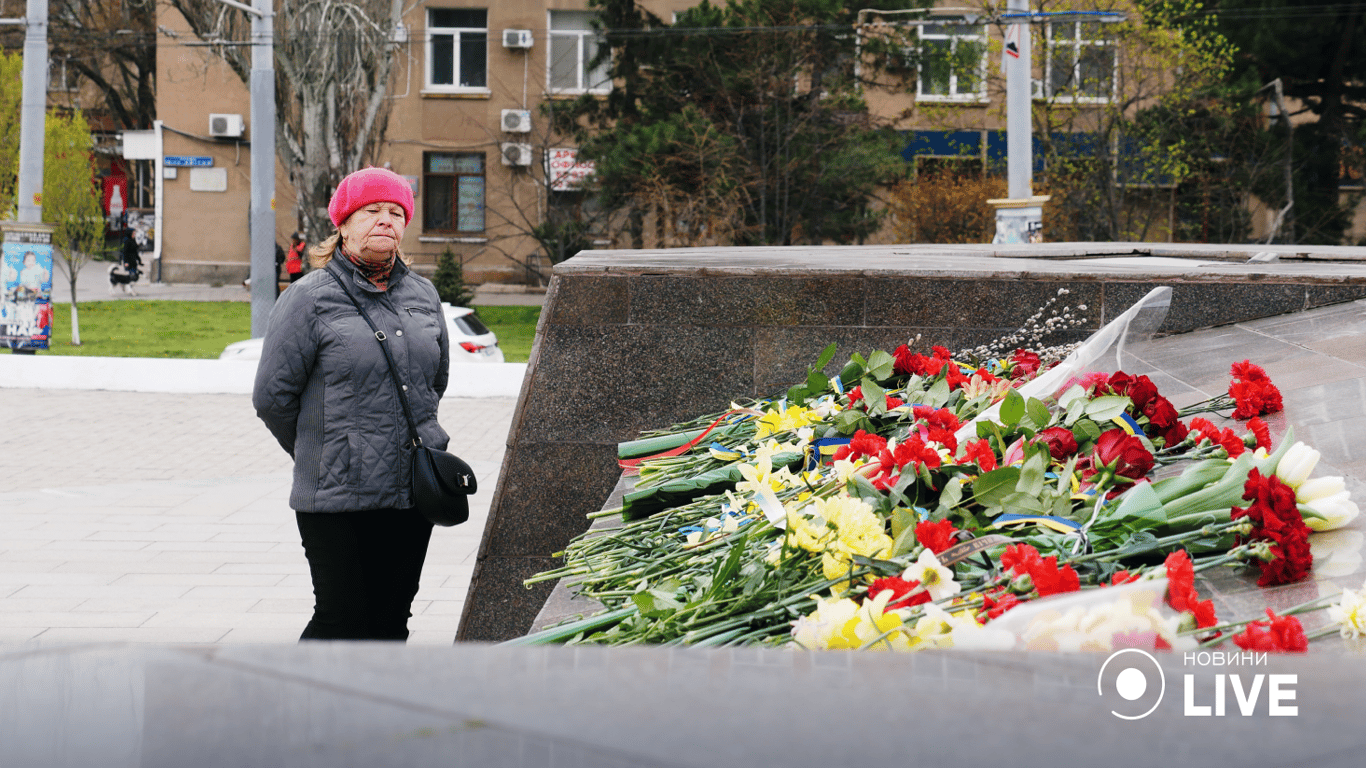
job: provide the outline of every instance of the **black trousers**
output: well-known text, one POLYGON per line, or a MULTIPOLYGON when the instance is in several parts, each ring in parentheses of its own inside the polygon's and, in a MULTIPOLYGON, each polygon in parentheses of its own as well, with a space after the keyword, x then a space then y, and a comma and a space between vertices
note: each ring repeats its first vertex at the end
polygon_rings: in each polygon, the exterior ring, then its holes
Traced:
POLYGON ((415 510, 382 509, 352 512, 295 512, 311 574, 315 598, 314 615, 301 635, 300 640, 407 640, 408 624, 433 526, 415 510))

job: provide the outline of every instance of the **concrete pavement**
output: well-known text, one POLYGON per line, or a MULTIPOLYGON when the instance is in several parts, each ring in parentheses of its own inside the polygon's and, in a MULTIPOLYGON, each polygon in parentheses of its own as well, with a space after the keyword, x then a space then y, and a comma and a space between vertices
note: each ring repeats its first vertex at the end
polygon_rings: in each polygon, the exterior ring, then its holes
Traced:
MULTIPOLYGON (((0 642, 294 643, 312 611, 311 583, 288 500, 291 461, 256 418, 247 395, 200 395, 0 388, 0 411, 7 426, 0 438, 0 642)), ((471 503, 471 519, 463 525, 435 531, 411 622, 411 643, 445 645, 454 638, 506 441, 515 398, 445 399, 438 417, 453 437, 451 448, 477 471, 481 489, 471 503)))
MULTIPOLYGON (((289 500, 291 462, 253 413, 248 392, 254 365, 240 362, 0 355, 0 563, 0 642, 293 643, 312 613, 311 583, 289 500)), ((445 645, 453 642, 502 459, 524 365, 464 365, 468 387, 453 368, 452 390, 441 404, 439 418, 452 437, 451 450, 471 463, 482 489, 472 500, 469 522, 434 533, 410 624, 413 644, 445 645)), ((250 294, 241 285, 137 284, 138 297, 108 293, 107 262, 92 262, 81 272, 76 294, 82 302, 129 298, 247 302, 250 294)), ((479 293, 478 303, 540 303, 544 295, 498 286, 479 293)), ((69 284, 60 273, 54 279, 54 301, 70 301, 69 284)))

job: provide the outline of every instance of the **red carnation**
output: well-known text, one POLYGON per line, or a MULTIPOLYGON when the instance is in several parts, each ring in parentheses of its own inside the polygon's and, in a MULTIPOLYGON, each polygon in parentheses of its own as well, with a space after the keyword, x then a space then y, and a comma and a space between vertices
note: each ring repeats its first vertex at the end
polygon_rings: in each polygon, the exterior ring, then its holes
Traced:
POLYGON ((1233 415, 1234 419, 1248 419, 1252 417, 1281 411, 1283 407, 1281 394, 1262 369, 1246 360, 1239 363, 1234 363, 1231 370, 1233 379, 1228 390, 1228 395, 1233 398, 1236 405, 1233 415))
POLYGON ((917 523, 915 530, 916 540, 936 555, 947 549, 955 543, 955 535, 958 531, 948 519, 933 522, 925 521, 917 523))
POLYGON ((1268 450, 1271 450, 1272 442, 1269 427, 1260 417, 1254 417, 1248 421, 1248 428, 1253 433, 1256 443, 1256 447, 1268 450))
POLYGON ((868 597, 875 599, 884 591, 890 590, 893 594, 886 605, 888 609, 904 608, 928 602, 931 598, 929 592, 920 588, 920 582, 915 580, 905 580, 899 577, 894 576, 874 580, 867 589, 868 597))
POLYGON ((854 460, 864 457, 877 457, 886 447, 887 441, 878 435, 868 433, 860 428, 851 439, 850 443, 837 449, 833 460, 854 460))
POLYGON ((1028 567, 1030 563, 1040 560, 1040 554, 1036 548, 1026 543, 1007 545, 1000 559, 1001 566, 1004 570, 1011 571, 1021 575, 1028 572, 1028 567))
POLYGON ((964 447, 963 458, 976 464, 981 472, 990 472, 998 467, 997 459, 987 440, 983 439, 966 442, 964 447))
POLYGON ((1253 522, 1253 528, 1246 540, 1267 542, 1270 546, 1271 561, 1259 560, 1261 575, 1257 583, 1263 587, 1299 581, 1309 573, 1313 560, 1308 539, 1310 529, 1305 525, 1296 505, 1294 490, 1274 475, 1264 476, 1253 468, 1245 485, 1244 498, 1253 502, 1246 508, 1233 507, 1230 519, 1247 518, 1253 522))
POLYGON ((1213 627, 1217 623, 1213 600, 1200 601, 1194 586, 1194 568, 1188 554, 1182 549, 1168 555, 1165 562, 1168 579, 1168 604, 1177 612, 1189 612, 1194 615, 1199 628, 1213 627))
POLYGON ((994 620, 1009 610, 1021 604, 1017 596, 1001 587, 996 593, 989 592, 983 594, 984 620, 994 620))
POLYGON ((1041 597, 1054 594, 1059 594, 1080 590, 1079 578, 1070 564, 1058 567, 1056 563, 1056 556, 1050 556, 1033 563, 1029 569, 1029 573, 1036 589, 1041 597))
POLYGON ((1269 620, 1249 622, 1243 632, 1232 637, 1233 642, 1244 650, 1258 651, 1303 653, 1308 650, 1308 640, 1299 619, 1293 616, 1277 616, 1269 607, 1266 611, 1269 620))

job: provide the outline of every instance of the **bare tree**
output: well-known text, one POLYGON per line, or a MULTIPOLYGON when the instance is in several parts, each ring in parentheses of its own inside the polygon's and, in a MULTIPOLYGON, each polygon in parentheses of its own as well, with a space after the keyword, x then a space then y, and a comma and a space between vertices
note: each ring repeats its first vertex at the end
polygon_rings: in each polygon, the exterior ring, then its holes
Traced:
POLYGON ((116 127, 127 129, 150 128, 156 114, 156 0, 127 0, 113 4, 105 0, 50 0, 50 56, 58 74, 87 80, 99 90, 103 103, 103 110, 87 108, 86 113, 105 112, 116 127))
MULTIPOLYGON (((288 169, 297 197, 299 225, 312 241, 322 240, 332 229, 325 210, 332 190, 344 175, 375 161, 386 132, 390 105, 390 85, 395 59, 394 31, 401 25, 402 0, 280 0, 275 19, 275 53, 277 114, 276 143, 280 162, 288 169)), ((249 14, 212 0, 170 0, 200 39, 214 45, 214 50, 246 84, 250 78, 249 14)))

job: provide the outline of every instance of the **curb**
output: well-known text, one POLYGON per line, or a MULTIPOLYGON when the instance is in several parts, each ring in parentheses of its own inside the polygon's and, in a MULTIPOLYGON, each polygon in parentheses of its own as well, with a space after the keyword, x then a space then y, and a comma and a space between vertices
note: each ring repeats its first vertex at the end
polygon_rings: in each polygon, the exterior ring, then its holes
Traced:
MULTIPOLYGON (((256 361, 20 355, 0 355, 0 388, 58 389, 192 394, 251 394, 256 370, 256 361)), ((450 382, 445 395, 449 397, 478 398, 518 398, 527 367, 526 363, 481 364, 473 363, 451 363, 450 382)))

